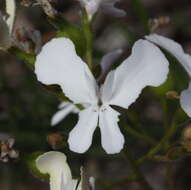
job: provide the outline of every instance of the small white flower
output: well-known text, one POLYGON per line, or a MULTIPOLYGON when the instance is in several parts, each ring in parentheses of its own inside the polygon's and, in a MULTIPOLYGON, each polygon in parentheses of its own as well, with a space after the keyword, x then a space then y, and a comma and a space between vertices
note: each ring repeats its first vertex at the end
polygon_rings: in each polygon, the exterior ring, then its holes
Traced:
POLYGON ((86 10, 88 14, 90 20, 91 20, 93 16, 98 10, 99 9, 103 10, 103 12, 104 12, 111 15, 118 17, 121 17, 126 15, 125 11, 122 10, 115 7, 115 4, 121 0, 78 0, 81 4, 86 10))
POLYGON ((76 107, 73 103, 66 101, 62 102, 58 107, 59 111, 56 112, 53 116, 51 120, 51 124, 52 126, 56 125, 64 119, 68 114, 73 113, 79 113, 80 111, 80 109, 76 107))
MULTIPOLYGON (((157 34, 152 34, 146 37, 148 40, 163 48, 175 57, 181 64, 187 72, 190 78, 191 78, 191 57, 190 55, 185 53, 181 45, 173 40, 163 36, 161 36, 157 34)), ((189 117, 191 117, 191 80, 188 89, 183 91, 182 92, 180 96, 180 102, 182 109, 186 112, 189 117)))
POLYGON ((102 146, 108 154, 112 154, 120 152, 124 144, 124 138, 118 126, 118 118, 120 114, 109 105, 116 105, 127 109, 139 96, 143 88, 147 86, 159 86, 166 80, 169 69, 168 68, 168 61, 158 47, 151 43, 145 40, 139 40, 133 45, 132 54, 129 58, 125 59, 119 67, 108 74, 102 87, 99 87, 93 75, 86 64, 76 53, 74 45, 70 39, 64 38, 56 38, 45 44, 40 53, 37 57, 35 65, 35 72, 39 81, 47 85, 55 84, 59 84, 66 96, 72 100, 74 104, 80 104, 84 105, 85 109, 79 112, 79 121, 72 131, 70 132, 68 141, 71 150, 75 152, 82 153, 88 150, 92 142, 93 134, 98 124, 98 117, 99 119, 99 127, 101 131, 101 138, 102 146))
MULTIPOLYGON (((63 101, 58 107, 59 111, 56 112, 53 116, 51 120, 51 125, 54 126, 61 122, 65 117, 71 113, 75 113, 76 114, 80 112, 80 109, 74 104, 68 101, 63 101)), ((113 50, 115 51, 108 53, 104 56, 103 57, 101 61, 101 71, 102 71, 100 76, 98 80, 100 80, 104 78, 110 69, 113 64, 119 57, 122 53, 122 50, 120 49, 116 50, 113 50)))
POLYGON ((50 178, 50 190, 82 190, 82 181, 81 181, 78 186, 78 180, 72 179, 72 176, 70 168, 66 160, 66 157, 64 153, 54 151, 50 151, 40 156, 36 159, 36 165, 40 172, 44 174, 49 174, 50 178))
POLYGON ((0 11, 0 29, 1 27, 0 34, 0 49, 5 50, 7 50, 11 45, 11 37, 14 23, 15 19, 16 5, 15 0, 6 0, 6 13, 8 14, 8 18, 3 17, 3 16, 0 11))

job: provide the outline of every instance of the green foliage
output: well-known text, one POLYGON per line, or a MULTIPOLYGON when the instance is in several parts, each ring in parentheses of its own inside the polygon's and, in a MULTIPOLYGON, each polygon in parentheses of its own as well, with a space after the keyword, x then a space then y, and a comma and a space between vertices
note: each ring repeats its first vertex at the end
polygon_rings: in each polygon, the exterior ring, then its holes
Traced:
POLYGON ((70 24, 67 22, 62 19, 64 18, 57 18, 53 20, 51 20, 51 24, 52 23, 56 26, 58 30, 57 31, 56 37, 65 37, 71 39, 75 45, 76 50, 78 55, 82 57, 84 56, 85 52, 85 40, 83 32, 80 27, 76 26, 77 25, 70 24))
POLYGON ((26 62, 26 64, 27 64, 31 67, 33 68, 34 66, 35 60, 35 56, 27 53, 17 48, 13 47, 9 49, 9 52, 14 55, 18 58, 26 62))

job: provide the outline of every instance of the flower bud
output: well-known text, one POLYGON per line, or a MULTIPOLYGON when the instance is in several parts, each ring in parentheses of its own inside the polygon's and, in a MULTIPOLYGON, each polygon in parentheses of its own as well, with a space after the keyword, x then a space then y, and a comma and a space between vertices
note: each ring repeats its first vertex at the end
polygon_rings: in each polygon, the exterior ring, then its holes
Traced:
POLYGON ((155 18, 150 20, 149 23, 150 29, 152 33, 157 32, 155 31, 161 27, 168 25, 170 22, 170 18, 167 16, 160 16, 162 17, 155 18))
POLYGON ((13 144, 14 146, 15 140, 13 138, 9 138, 9 139, 0 142, 0 160, 3 162, 8 162, 10 158, 11 159, 17 159, 19 156, 19 152, 13 149, 13 144))
POLYGON ((47 136, 47 140, 49 144, 54 149, 59 149, 63 147, 65 139, 64 135, 61 133, 52 133, 47 136))
POLYGON ((181 143, 185 149, 189 152, 191 151, 191 124, 190 124, 183 130, 182 135, 182 139, 181 143))
POLYGON ((179 94, 175 91, 168 91, 166 94, 166 98, 169 99, 179 99, 179 94))

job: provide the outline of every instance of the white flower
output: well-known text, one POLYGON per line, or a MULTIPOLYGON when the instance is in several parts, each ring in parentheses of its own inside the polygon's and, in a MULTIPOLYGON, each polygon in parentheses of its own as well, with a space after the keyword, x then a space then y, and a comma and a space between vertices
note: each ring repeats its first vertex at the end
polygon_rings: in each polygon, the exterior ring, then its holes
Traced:
MULTIPOLYGON (((54 126, 56 125, 64 119, 65 119, 65 117, 71 113, 76 113, 76 114, 80 112, 80 109, 74 104, 68 101, 63 101, 58 107, 59 111, 56 112, 53 116, 51 120, 51 125, 54 126)), ((99 80, 103 79, 108 72, 112 65, 119 57, 122 53, 122 50, 120 49, 116 50, 113 50, 115 51, 108 53, 104 56, 103 57, 100 66, 101 64, 101 71, 102 71, 100 76, 98 80, 99 80)))
POLYGON ((73 103, 66 101, 62 102, 58 107, 59 111, 56 112, 53 116, 51 120, 51 124, 52 126, 56 125, 68 115, 68 114, 73 113, 79 113, 80 111, 80 109, 76 107, 73 103))
POLYGON ((79 186, 78 184, 78 180, 72 179, 72 176, 71 171, 68 164, 66 160, 66 157, 64 153, 54 151, 50 151, 40 156, 36 159, 36 165, 40 172, 44 174, 49 174, 50 178, 50 190, 82 190, 82 182, 79 183, 79 186))
MULTIPOLYGON (((190 55, 185 53, 181 45, 178 43, 168 38, 161 36, 157 34, 152 34, 146 37, 146 39, 158 45, 166 50, 174 56, 182 65, 187 72, 190 78, 191 78, 191 57, 190 55)), ((188 89, 183 91, 182 92, 180 96, 180 102, 181 106, 190 118, 191 116, 191 80, 188 89)))
POLYGON ((16 5, 15 0, 6 0, 6 13, 8 14, 8 18, 3 17, 3 16, 0 11, 0 27, 1 29, 0 34, 0 49, 5 50, 7 50, 11 45, 11 37, 14 23, 15 19, 16 5))
POLYGON ((76 53, 74 45, 70 39, 64 38, 56 38, 45 44, 36 60, 35 67, 35 72, 39 81, 47 85, 55 84, 59 84, 66 96, 72 100, 74 104, 80 104, 84 105, 85 109, 79 112, 79 121, 72 131, 70 132, 68 141, 71 150, 80 153, 84 153, 91 146, 94 131, 98 124, 98 117, 99 119, 99 127, 101 131, 101 142, 103 147, 107 153, 112 154, 120 152, 124 144, 124 138, 118 126, 118 118, 120 114, 109 105, 115 105, 120 106, 126 109, 138 98, 143 88, 147 86, 159 86, 166 80, 169 69, 168 68, 168 61, 158 47, 145 40, 138 40, 134 45, 132 51, 132 55, 124 61, 119 67, 108 74, 103 85, 100 89, 93 75, 86 64, 76 53))
POLYGON ((88 14, 89 19, 91 20, 93 16, 98 10, 99 9, 104 10, 102 11, 108 14, 110 14, 117 17, 121 17, 126 15, 126 12, 122 10, 115 7, 115 4, 121 0, 78 0, 81 4, 86 10, 88 14))

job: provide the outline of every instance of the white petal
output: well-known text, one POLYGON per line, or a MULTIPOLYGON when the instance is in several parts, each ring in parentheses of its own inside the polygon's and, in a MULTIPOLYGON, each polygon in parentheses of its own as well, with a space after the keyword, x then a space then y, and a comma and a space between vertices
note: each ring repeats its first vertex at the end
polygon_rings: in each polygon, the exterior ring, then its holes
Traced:
POLYGON ((122 17, 126 15, 126 12, 125 11, 115 7, 115 3, 121 0, 104 0, 101 7, 104 12, 113 16, 118 17, 122 17))
POLYGON ((38 80, 47 85, 56 84, 60 85, 64 93, 68 97, 77 104, 80 103, 88 103, 92 104, 97 102, 96 88, 97 88, 95 79, 87 66, 76 53, 74 45, 72 41, 66 38, 55 38, 49 42, 43 47, 41 52, 37 57, 35 68, 35 72, 37 76, 38 80))
POLYGON ((0 28, 1 26, 0 33, 0 49, 5 50, 9 48, 11 44, 11 37, 10 35, 8 26, 4 20, 2 15, 0 11, 0 28))
POLYGON ((72 178, 70 169, 66 161, 66 157, 64 153, 54 151, 50 151, 40 156, 36 159, 36 165, 40 172, 44 174, 49 174, 50 176, 50 190, 61 190, 61 185, 63 182, 64 180, 64 184, 67 184, 72 178))
POLYGON ((118 123, 119 119, 118 118, 120 114, 109 106, 102 106, 100 110, 99 121, 99 125, 101 132, 101 142, 104 149, 108 154, 112 154, 119 153, 123 147, 124 145, 124 137, 121 132, 119 128, 118 123))
POLYGON ((53 116, 51 120, 51 125, 54 126, 56 125, 64 119, 68 114, 72 113, 76 113, 77 109, 77 107, 73 104, 71 104, 62 109, 56 112, 53 116))
POLYGON ((95 190, 95 178, 94 177, 90 177, 89 180, 90 185, 92 190, 95 190))
POLYGON ((98 10, 100 6, 101 1, 104 1, 102 0, 78 0, 81 4, 81 6, 85 8, 87 12, 89 19, 91 20, 93 16, 98 10))
POLYGON ((13 27, 15 19, 16 8, 16 4, 15 0, 6 0, 6 11, 9 16, 6 22, 7 22, 7 24, 9 28, 9 32, 11 35, 13 27))
POLYGON ((68 101, 64 101, 60 103, 58 107, 58 109, 61 109, 66 107, 72 104, 72 103, 68 101))
POLYGON ((180 96, 180 102, 182 109, 186 112, 189 117, 191 117, 191 81, 188 88, 189 89, 187 89, 183 91, 182 92, 180 96))
POLYGON ((114 86, 115 73, 114 69, 113 71, 109 72, 105 80, 104 85, 102 85, 101 90, 101 96, 102 102, 107 102, 112 98, 114 86))
POLYGON ((181 63, 184 68, 188 73, 191 78, 191 57, 190 55, 185 53, 181 45, 173 40, 159 35, 157 34, 152 34, 150 35, 145 37, 145 38, 154 43, 158 45, 163 48, 170 53, 181 63))
POLYGON ((62 190, 76 190, 76 185, 77 187, 78 180, 72 180, 74 179, 68 180, 66 183, 65 180, 64 175, 62 174, 61 189, 62 190))
POLYGON ((101 73, 101 74, 100 78, 106 75, 107 73, 111 68, 114 62, 119 58, 123 51, 120 49, 116 50, 113 51, 108 53, 104 56, 103 57, 101 61, 101 70, 102 68, 101 73))
POLYGON ((79 113, 79 120, 77 124, 71 132, 70 132, 68 141, 70 149, 71 150, 78 153, 83 153, 88 150, 92 142, 93 135, 94 131, 97 126, 98 120, 98 110, 92 106, 84 110, 79 113))
MULTIPOLYGON (((158 86, 162 84, 166 80, 169 69, 168 67, 169 65, 168 61, 158 47, 151 43, 145 40, 138 40, 134 45, 132 51, 132 55, 121 64, 114 72, 113 77, 113 81, 112 88, 107 92, 108 90, 103 91, 102 97, 105 97, 104 101, 102 101, 107 103, 111 105, 111 104, 116 105, 123 107, 127 109, 138 97, 143 89, 147 86, 158 86), (105 93, 112 95, 106 99, 105 93)), ((107 78, 104 84, 103 89, 108 86, 108 81, 107 78)), ((111 77, 110 75, 107 76, 111 77)))

